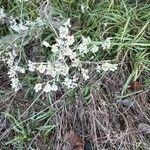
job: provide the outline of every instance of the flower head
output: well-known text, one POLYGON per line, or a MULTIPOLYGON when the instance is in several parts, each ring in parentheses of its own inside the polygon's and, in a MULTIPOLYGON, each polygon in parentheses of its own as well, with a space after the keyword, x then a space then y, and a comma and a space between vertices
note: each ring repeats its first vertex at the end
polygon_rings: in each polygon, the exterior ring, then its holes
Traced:
POLYGON ((12 78, 11 79, 11 84, 12 90, 13 88, 16 93, 21 87, 21 85, 18 78, 14 77, 12 78))
POLYGON ((88 70, 86 69, 81 68, 81 72, 85 80, 88 80, 89 78, 88 74, 88 70))
POLYGON ((33 62, 32 63, 29 59, 28 63, 29 71, 33 72, 34 70, 35 72, 36 67, 33 62))
POLYGON ((36 69, 41 73, 44 73, 46 70, 46 65, 45 65, 41 63, 36 69))
POLYGON ((103 50, 108 49, 110 48, 111 44, 111 39, 113 38, 109 37, 102 43, 102 46, 103 50))
POLYGON ((99 49, 99 47, 95 45, 89 50, 93 53, 96 53, 99 49))
POLYGON ((104 63, 100 66, 98 64, 97 68, 97 72, 100 72, 101 70, 106 72, 107 71, 113 71, 113 72, 117 70, 117 68, 118 64, 113 64, 106 62, 104 63))
POLYGON ((10 24, 10 28, 15 31, 19 33, 22 31, 28 30, 29 28, 25 25, 22 23, 17 24, 15 21, 11 26, 10 24))
POLYGON ((34 88, 35 92, 39 92, 42 88, 42 84, 41 83, 37 83, 39 84, 36 84, 34 88))
POLYGON ((52 91, 57 91, 58 88, 55 84, 51 85, 48 83, 47 82, 43 90, 44 92, 48 93, 52 91))
POLYGON ((77 86, 76 82, 75 84, 76 80, 77 79, 71 79, 68 77, 66 77, 63 83, 68 89, 71 89, 77 86))

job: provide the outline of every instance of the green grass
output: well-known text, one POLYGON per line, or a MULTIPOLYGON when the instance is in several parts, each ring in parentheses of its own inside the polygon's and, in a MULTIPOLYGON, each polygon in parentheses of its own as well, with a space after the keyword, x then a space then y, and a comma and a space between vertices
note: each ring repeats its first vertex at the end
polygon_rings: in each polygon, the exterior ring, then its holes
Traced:
MULTIPOLYGON (((101 99, 105 99, 106 106, 108 101, 114 97, 116 85, 109 93, 108 89, 111 85, 106 86, 110 82, 116 82, 120 86, 118 98, 122 99, 125 97, 129 98, 133 95, 135 99, 137 95, 128 90, 129 84, 136 80, 140 81, 145 87, 143 94, 148 93, 150 86, 150 41, 150 2, 145 0, 102 0, 51 0, 48 5, 44 0, 41 1, 35 0, 27 2, 20 2, 16 0, 9 1, 7 0, 0 0, 0 2, 8 16, 13 15, 19 23, 26 20, 35 21, 40 15, 44 20, 41 24, 37 23, 31 27, 29 31, 17 34, 10 29, 7 20, 4 24, 0 23, 0 51, 6 51, 7 46, 17 43, 19 47, 17 50, 20 66, 27 68, 27 64, 28 60, 36 61, 40 62, 54 59, 49 49, 42 46, 41 44, 44 39, 51 44, 55 43, 55 39, 58 33, 59 26, 68 18, 70 18, 72 27, 70 29, 71 34, 75 35, 76 41, 79 44, 81 36, 89 36, 98 47, 107 37, 112 37, 112 44, 110 49, 104 51, 101 46, 99 51, 91 61, 97 63, 106 60, 112 60, 120 65, 117 73, 109 73, 97 75, 93 70, 95 66, 86 65, 90 70, 90 80, 85 82, 81 81, 80 85, 77 89, 68 91, 62 88, 59 92, 51 94, 36 94, 33 89, 36 82, 42 81, 42 77, 38 74, 27 72, 19 77, 23 85, 23 89, 14 94, 9 84, 9 80, 7 76, 7 67, 0 63, 0 108, 0 117, 4 116, 7 123, 7 127, 1 131, 0 139, 2 142, 0 148, 5 150, 10 149, 40 149, 40 143, 47 149, 59 149, 62 142, 64 132, 70 128, 82 130, 82 134, 85 141, 89 140, 93 143, 94 141, 89 134, 94 132, 90 131, 94 125, 91 120, 86 124, 86 122, 91 114, 87 114, 86 110, 102 110, 105 116, 105 110, 96 103, 96 99, 100 94, 101 99), (82 12, 81 5, 85 7, 85 13, 82 12), (101 108, 97 109, 95 105, 101 108), (39 143, 37 139, 41 139, 39 143), (95 99, 93 97, 97 95, 95 99)), ((139 138, 135 137, 135 143, 130 142, 126 139, 129 145, 124 144, 123 147, 127 149, 144 149, 145 143, 149 144, 147 139, 140 144, 139 138)), ((139 106, 144 109, 147 116, 149 118, 148 108, 143 106, 139 106)), ((84 59, 88 62, 91 57, 89 53, 84 59)), ((133 116, 129 115, 130 120, 125 121, 131 121, 133 116)), ((114 101, 108 107, 113 107, 114 101)), ((113 108, 114 113, 119 109, 113 108)), ((98 148, 98 145, 95 141, 94 145, 98 148)), ((103 129, 98 128, 97 133, 103 129)), ((108 145, 112 148, 111 141, 108 145)), ((148 97, 145 102, 148 103, 148 97)), ((94 120, 97 120, 97 114, 94 120)), ((136 92, 140 95, 142 93, 136 92)), ((118 148, 116 143, 115 147, 118 148)), ((144 123, 150 123, 147 121, 144 123)), ((130 128, 130 122, 128 123, 130 128)))

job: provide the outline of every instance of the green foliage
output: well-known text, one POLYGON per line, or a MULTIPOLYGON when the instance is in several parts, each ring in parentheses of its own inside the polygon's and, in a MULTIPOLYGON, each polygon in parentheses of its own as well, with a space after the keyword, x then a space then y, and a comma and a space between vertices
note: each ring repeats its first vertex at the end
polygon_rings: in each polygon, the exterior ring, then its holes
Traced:
POLYGON ((90 91, 90 87, 89 86, 85 86, 82 91, 83 96, 85 99, 86 100, 85 103, 89 103, 88 102, 90 99, 91 95, 90 91))
POLYGON ((5 145, 11 144, 15 145, 16 144, 22 143, 23 141, 23 143, 31 140, 32 139, 31 136, 31 129, 29 125, 30 124, 23 123, 17 120, 15 117, 8 113, 6 113, 6 117, 12 121, 13 123, 13 127, 12 127, 15 133, 15 137, 11 140, 5 143, 5 145))

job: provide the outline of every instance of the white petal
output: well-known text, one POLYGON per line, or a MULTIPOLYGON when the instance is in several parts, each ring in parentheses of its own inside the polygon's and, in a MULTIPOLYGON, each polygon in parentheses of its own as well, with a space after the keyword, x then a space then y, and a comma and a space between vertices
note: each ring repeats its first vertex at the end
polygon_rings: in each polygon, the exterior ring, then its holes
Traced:
POLYGON ((47 93, 51 91, 51 85, 48 83, 47 83, 44 88, 43 91, 47 93))
POLYGON ((36 84, 34 88, 35 92, 37 92, 41 90, 42 89, 42 85, 43 84, 39 83, 37 84, 36 84))
POLYGON ((53 84, 51 88, 52 91, 57 91, 58 89, 57 85, 53 84))

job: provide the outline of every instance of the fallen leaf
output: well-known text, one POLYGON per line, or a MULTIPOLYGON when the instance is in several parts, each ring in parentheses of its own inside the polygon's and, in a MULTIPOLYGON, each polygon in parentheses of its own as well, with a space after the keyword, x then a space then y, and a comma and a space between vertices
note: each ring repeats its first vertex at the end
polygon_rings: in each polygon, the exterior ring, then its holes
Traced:
POLYGON ((137 81, 135 81, 129 85, 129 89, 132 91, 138 91, 143 89, 144 87, 142 84, 137 81))
POLYGON ((67 132, 64 138, 64 144, 62 148, 62 150, 84 150, 84 144, 80 137, 79 137, 77 133, 76 134, 73 130, 69 130, 71 131, 67 132))

